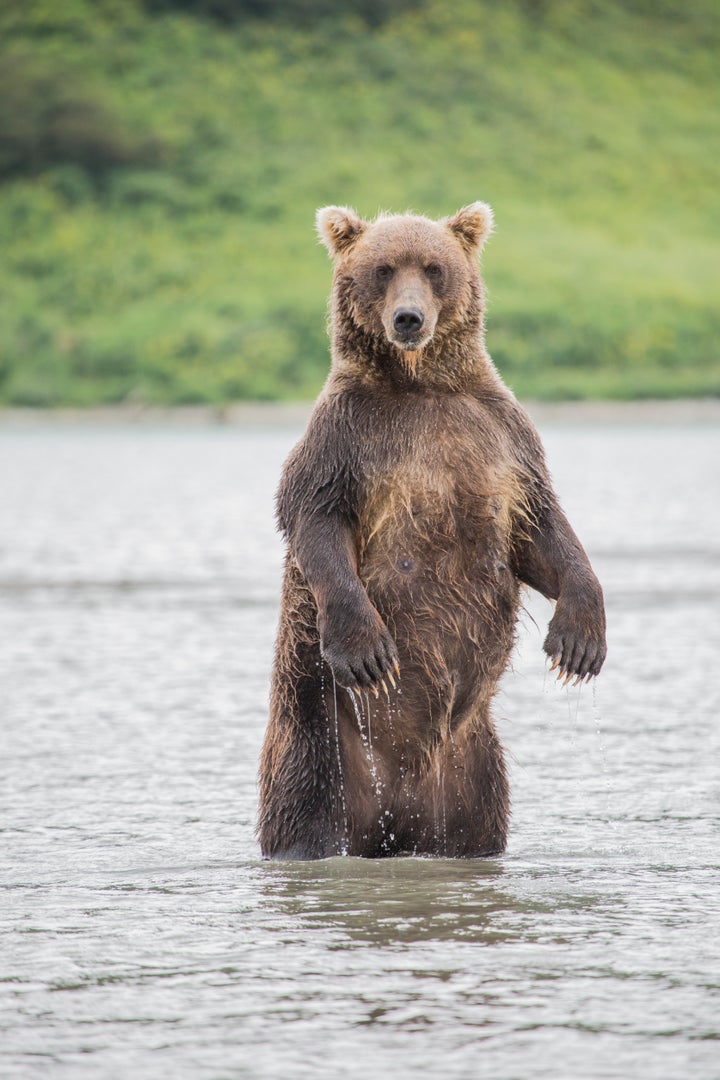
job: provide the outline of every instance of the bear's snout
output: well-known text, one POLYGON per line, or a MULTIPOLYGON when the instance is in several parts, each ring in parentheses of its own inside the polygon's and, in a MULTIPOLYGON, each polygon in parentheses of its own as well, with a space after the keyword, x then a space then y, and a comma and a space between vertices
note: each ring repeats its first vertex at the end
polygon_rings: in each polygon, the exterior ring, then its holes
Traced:
POLYGON ((382 320, 387 338, 391 344, 403 351, 422 349, 433 337, 439 312, 439 304, 430 284, 423 273, 415 268, 406 268, 398 271, 393 277, 385 296, 382 312, 382 320))
POLYGON ((393 328, 398 337, 404 341, 408 341, 414 337, 422 327, 425 320, 423 313, 415 307, 400 307, 395 312, 393 318, 393 328))

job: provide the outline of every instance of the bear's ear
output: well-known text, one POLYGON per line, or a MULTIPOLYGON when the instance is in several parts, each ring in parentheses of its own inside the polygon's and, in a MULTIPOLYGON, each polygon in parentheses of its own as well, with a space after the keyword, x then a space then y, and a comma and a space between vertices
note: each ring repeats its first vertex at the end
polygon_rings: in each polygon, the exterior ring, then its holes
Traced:
POLYGON ((354 210, 344 207, 328 206, 318 210, 316 216, 316 226, 319 237, 333 257, 348 251, 367 227, 367 223, 360 219, 354 210))
POLYGON ((451 218, 445 219, 445 223, 448 227, 458 238, 466 249, 471 253, 479 251, 486 239, 493 232, 494 218, 493 211, 489 205, 483 202, 477 201, 461 209, 451 218))

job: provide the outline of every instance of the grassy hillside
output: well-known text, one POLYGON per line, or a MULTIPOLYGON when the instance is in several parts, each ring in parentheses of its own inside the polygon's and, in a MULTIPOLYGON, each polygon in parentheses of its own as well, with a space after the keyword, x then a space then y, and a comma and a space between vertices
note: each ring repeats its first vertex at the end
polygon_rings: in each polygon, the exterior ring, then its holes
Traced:
POLYGON ((369 216, 381 208, 443 214, 479 197, 493 204, 499 228, 483 259, 490 296, 489 347, 508 382, 521 395, 542 398, 720 395, 720 10, 714 0, 613 2, 609 0, 460 0, 450 7, 439 0, 380 5, 276 2, 146 3, 134 0, 0 0, 0 245, 0 401, 12 404, 88 404, 117 401, 184 402, 313 396, 323 381, 328 361, 324 322, 330 267, 313 234, 313 210, 326 202, 347 203, 369 216))

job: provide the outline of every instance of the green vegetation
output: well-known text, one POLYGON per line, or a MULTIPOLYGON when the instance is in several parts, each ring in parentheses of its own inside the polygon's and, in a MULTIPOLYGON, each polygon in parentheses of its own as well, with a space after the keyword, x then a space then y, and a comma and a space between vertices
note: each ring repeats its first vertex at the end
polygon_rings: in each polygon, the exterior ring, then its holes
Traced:
POLYGON ((155 403, 314 396, 329 363, 323 316, 331 268, 313 233, 314 209, 327 202, 350 204, 368 216, 381 208, 444 215, 479 197, 493 204, 499 227, 483 258, 490 299, 488 338, 491 353, 516 393, 535 398, 654 397, 720 394, 720 9, 714 0, 457 0, 338 1, 320 0, 62 0, 0 0, 0 306, 0 402, 22 405, 90 404, 128 400, 155 403))

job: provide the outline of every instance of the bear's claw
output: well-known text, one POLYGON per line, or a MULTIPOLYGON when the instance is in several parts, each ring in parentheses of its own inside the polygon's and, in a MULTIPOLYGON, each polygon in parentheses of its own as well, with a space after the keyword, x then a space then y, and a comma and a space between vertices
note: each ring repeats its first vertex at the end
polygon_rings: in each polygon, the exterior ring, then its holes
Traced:
POLYGON ((321 644, 322 657, 329 665, 337 682, 348 689, 370 690, 377 699, 380 685, 388 693, 384 678, 391 678, 390 671, 397 668, 396 646, 388 630, 377 617, 374 625, 363 625, 358 619, 358 625, 349 641, 347 631, 344 635, 328 633, 321 644))
POLYGON ((562 654, 548 657, 552 662, 548 670, 552 672, 557 671, 556 679, 561 685, 566 686, 573 680, 572 685, 577 686, 583 682, 588 682, 599 674, 605 657, 604 645, 598 649, 596 645, 591 644, 577 659, 575 652, 571 653, 570 658, 563 663, 562 654))

